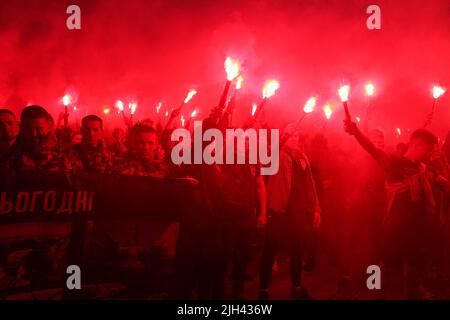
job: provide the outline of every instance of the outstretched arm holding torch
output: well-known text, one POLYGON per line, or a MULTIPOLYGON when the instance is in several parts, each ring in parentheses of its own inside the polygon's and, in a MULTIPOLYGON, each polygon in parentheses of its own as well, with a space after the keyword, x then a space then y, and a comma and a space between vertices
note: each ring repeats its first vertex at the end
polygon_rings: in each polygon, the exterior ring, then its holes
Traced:
POLYGON ((349 117, 344 120, 344 130, 351 135, 353 135, 364 150, 366 150, 384 169, 388 165, 389 157, 384 151, 376 147, 368 137, 362 133, 360 129, 357 126, 355 122, 351 121, 349 117))

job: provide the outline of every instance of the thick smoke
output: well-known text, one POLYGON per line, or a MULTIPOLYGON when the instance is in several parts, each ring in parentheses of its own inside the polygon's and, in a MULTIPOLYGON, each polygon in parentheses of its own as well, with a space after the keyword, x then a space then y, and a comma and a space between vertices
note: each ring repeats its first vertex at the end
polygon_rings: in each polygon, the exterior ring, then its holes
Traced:
MULTIPOLYGON (((217 103, 225 80, 223 62, 228 54, 245 60, 245 81, 235 119, 243 119, 251 112, 251 104, 258 101, 262 84, 267 78, 277 78, 281 84, 280 90, 267 107, 266 117, 273 120, 272 125, 280 125, 299 116, 303 103, 312 95, 318 95, 320 105, 328 101, 339 107, 335 89, 344 81, 351 83, 353 92, 350 104, 354 115, 363 116, 366 102, 363 92, 364 83, 371 79, 377 86, 378 92, 372 103, 377 112, 373 124, 392 134, 396 127, 413 129, 421 125, 432 104, 430 89, 435 82, 450 87, 450 4, 448 0, 390 0, 370 1, 308 0, 286 1, 264 0, 232 1, 94 0, 61 1, 53 0, 2 0, 0 4, 0 104, 18 111, 28 103, 42 104, 55 114, 61 109, 60 99, 68 89, 78 94, 78 117, 88 113, 100 113, 105 106, 112 106, 116 99, 139 101, 138 118, 151 116, 157 103, 162 100, 166 108, 178 104, 193 86, 200 92, 193 102, 205 114, 217 103), (82 12, 82 31, 69 31, 66 27, 66 7, 71 4, 80 5, 82 12), (375 3, 381 7, 383 29, 370 32, 366 27, 366 7, 375 3)), ((438 103, 438 115, 431 128, 441 135, 447 133, 450 114, 450 98, 447 93, 438 103)), ((322 126, 325 119, 319 112, 306 121, 307 126, 322 126)), ((341 126, 342 110, 338 110, 331 126, 341 126)))

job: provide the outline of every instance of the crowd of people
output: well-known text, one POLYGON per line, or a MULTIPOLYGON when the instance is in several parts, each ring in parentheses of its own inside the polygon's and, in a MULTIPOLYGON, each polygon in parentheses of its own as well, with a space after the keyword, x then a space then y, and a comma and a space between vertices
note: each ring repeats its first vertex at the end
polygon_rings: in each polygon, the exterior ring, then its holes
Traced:
MULTIPOLYGON (((367 266, 382 264, 387 286, 396 281, 390 279, 403 279, 405 298, 417 299, 425 296, 424 277, 432 271, 438 276, 445 277, 444 267, 446 260, 450 188, 449 184, 450 136, 442 145, 433 133, 423 128, 412 132, 409 144, 399 145, 393 155, 386 152, 383 132, 376 130, 360 130, 355 122, 345 119, 344 128, 374 160, 358 155, 349 155, 332 149, 325 135, 320 134, 308 139, 297 125, 289 125, 284 129, 281 139, 278 174, 266 177, 259 175, 259 165, 244 164, 224 165, 191 165, 175 166, 170 159, 171 146, 170 128, 162 129, 154 121, 146 120, 113 130, 111 144, 105 141, 103 119, 96 115, 88 115, 82 119, 79 133, 73 132, 68 125, 55 125, 53 117, 41 106, 27 106, 22 111, 18 120, 12 110, 0 109, 0 167, 11 172, 42 171, 83 172, 103 174, 123 174, 162 178, 192 177, 199 181, 205 219, 200 239, 191 258, 197 261, 191 273, 184 270, 178 270, 172 295, 176 298, 190 298, 194 291, 199 299, 224 299, 228 265, 232 262, 232 290, 234 299, 245 299, 248 267, 257 228, 264 230, 259 268, 259 298, 268 300, 273 269, 280 251, 288 256, 292 289, 291 294, 296 300, 312 298, 301 281, 303 271, 312 271, 316 265, 318 247, 327 259, 327 263, 340 266, 349 273, 356 259, 360 273, 365 273, 367 266)), ((226 113, 216 108, 203 122, 205 127, 224 129, 230 126, 226 113)))

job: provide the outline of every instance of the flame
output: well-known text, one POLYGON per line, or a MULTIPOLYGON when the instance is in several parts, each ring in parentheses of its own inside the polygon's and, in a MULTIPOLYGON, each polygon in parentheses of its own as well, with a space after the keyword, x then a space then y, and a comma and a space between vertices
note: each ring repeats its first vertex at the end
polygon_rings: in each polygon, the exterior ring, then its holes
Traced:
POLYGON ((306 113, 310 113, 314 111, 316 106, 317 98, 315 97, 311 97, 305 104, 303 110, 306 113))
POLYGON ((191 100, 193 96, 197 94, 197 91, 195 90, 191 90, 187 95, 184 101, 185 105, 186 104, 191 100))
POLYGON ((162 106, 162 102, 161 102, 156 106, 156 110, 159 115, 160 110, 162 106))
POLYGON ((399 135, 403 134, 401 133, 401 129, 399 128, 397 128, 396 131, 398 135, 399 135))
POLYGON ((355 117, 357 121, 357 122, 361 122, 361 118, 357 116, 358 117, 355 117))
POLYGON ((332 107, 328 104, 323 107, 323 111, 325 115, 326 119, 330 119, 333 113, 333 111, 332 107))
POLYGON ((230 81, 234 80, 239 74, 240 70, 240 62, 237 60, 227 57, 225 61, 225 70, 227 74, 227 80, 230 81))
POLYGON ((371 83, 367 83, 365 87, 366 93, 369 96, 373 96, 375 91, 375 86, 371 83))
POLYGON ((183 115, 181 117, 181 124, 184 128, 185 123, 185 119, 183 115))
POLYGON ((347 102, 349 97, 350 86, 348 85, 344 85, 339 88, 338 93, 340 97, 342 102, 347 102))
POLYGON ((446 89, 440 86, 434 86, 433 89, 433 97, 434 99, 438 99, 441 96, 446 92, 446 89))
POLYGON ((133 115, 134 115, 137 109, 137 103, 129 103, 129 108, 132 116, 133 115))
POLYGON ((254 116, 257 110, 257 105, 255 104, 253 104, 252 109, 252 114, 251 112, 252 116, 254 116))
POLYGON ((165 113, 165 117, 168 117, 169 115, 169 111, 166 111, 165 113))
POLYGON ((264 99, 270 98, 270 97, 274 95, 277 90, 279 89, 280 85, 278 81, 274 80, 270 80, 266 82, 263 88, 262 95, 264 99))
POLYGON ((239 76, 237 79, 236 86, 236 90, 240 90, 242 88, 242 84, 244 79, 242 76, 239 76))
POLYGON ((107 115, 109 114, 111 110, 109 108, 105 108, 103 111, 104 114, 107 115))
POLYGON ((121 112, 125 111, 124 110, 124 104, 121 100, 117 100, 117 101, 115 105, 116 108, 121 112))
POLYGON ((194 109, 191 114, 191 118, 195 117, 197 114, 197 109, 194 109))
POLYGON ((63 96, 62 101, 63 105, 67 107, 72 102, 72 98, 71 95, 67 94, 63 96))

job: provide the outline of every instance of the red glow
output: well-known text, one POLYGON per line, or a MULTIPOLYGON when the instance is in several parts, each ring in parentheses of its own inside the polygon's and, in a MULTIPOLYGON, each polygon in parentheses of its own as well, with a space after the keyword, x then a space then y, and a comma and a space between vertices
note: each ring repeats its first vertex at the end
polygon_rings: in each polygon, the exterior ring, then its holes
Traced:
POLYGON ((237 60, 227 57, 225 61, 225 70, 227 74, 227 79, 228 81, 232 81, 239 75, 240 69, 240 62, 237 60))
POLYGON ((265 84, 262 91, 262 95, 264 99, 267 99, 273 96, 279 88, 280 86, 279 82, 275 80, 270 80, 265 83, 265 84))

